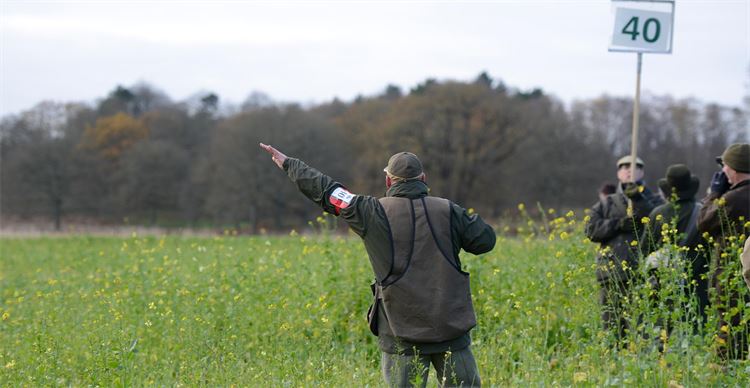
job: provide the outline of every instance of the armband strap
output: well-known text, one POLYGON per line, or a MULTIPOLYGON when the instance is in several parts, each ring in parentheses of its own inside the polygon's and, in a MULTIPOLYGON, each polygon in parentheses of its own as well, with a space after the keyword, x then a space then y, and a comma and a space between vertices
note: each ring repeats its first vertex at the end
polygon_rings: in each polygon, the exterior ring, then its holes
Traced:
POLYGON ((331 194, 329 198, 330 204, 334 206, 337 214, 338 215, 341 209, 347 208, 354 199, 355 195, 351 193, 342 187, 337 187, 331 194))

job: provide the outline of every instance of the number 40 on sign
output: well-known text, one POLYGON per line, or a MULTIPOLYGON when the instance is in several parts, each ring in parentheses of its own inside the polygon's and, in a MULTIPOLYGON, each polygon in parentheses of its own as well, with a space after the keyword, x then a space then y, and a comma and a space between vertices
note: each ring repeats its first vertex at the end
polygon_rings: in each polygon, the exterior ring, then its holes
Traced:
POLYGON ((612 5, 615 19, 609 51, 618 51, 654 53, 671 53, 672 47, 672 30, 674 18, 674 1, 647 1, 613 0, 612 5))

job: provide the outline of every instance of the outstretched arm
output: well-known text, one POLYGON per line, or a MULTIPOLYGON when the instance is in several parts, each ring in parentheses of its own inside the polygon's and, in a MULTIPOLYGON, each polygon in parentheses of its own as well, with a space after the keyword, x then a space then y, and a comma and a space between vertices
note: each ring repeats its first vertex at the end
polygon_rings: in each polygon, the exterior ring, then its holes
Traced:
POLYGON ((343 185, 298 159, 287 156, 273 147, 262 143, 259 145, 270 154, 275 164, 286 172, 291 181, 295 183, 300 192, 327 212, 337 215, 341 215, 354 232, 361 236, 366 235, 370 219, 369 214, 373 214, 380 205, 375 197, 355 195, 347 191, 343 185))
POLYGON ((337 215, 341 207, 347 207, 352 198, 344 195, 345 203, 341 203, 336 196, 341 194, 340 191, 345 191, 342 185, 316 169, 307 165, 299 159, 287 156, 272 146, 260 143, 260 147, 270 154, 274 163, 281 169, 285 171, 292 182, 296 185, 300 192, 327 212, 337 215))

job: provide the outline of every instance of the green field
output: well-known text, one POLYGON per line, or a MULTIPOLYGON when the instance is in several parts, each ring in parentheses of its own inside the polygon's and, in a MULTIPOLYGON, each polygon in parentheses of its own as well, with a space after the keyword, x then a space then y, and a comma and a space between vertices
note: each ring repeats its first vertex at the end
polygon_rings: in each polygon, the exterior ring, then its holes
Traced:
MULTIPOLYGON (((191 238, 134 236, 127 238, 84 237, 1 239, 0 259, 0 386, 144 386, 383 386, 376 342, 366 327, 365 316, 370 300, 371 269, 359 238, 325 235, 293 235, 288 236, 191 238)), ((499 237, 497 246, 489 255, 461 257, 470 274, 479 327, 473 329, 473 348, 485 386, 713 386, 718 385, 749 386, 750 365, 742 361, 718 366, 710 346, 712 335, 675 334, 667 340, 667 352, 654 351, 653 341, 637 341, 627 349, 613 352, 607 344, 610 335, 600 329, 596 284, 592 267, 595 245, 585 241, 574 219, 558 218, 550 231, 516 237, 499 237)))

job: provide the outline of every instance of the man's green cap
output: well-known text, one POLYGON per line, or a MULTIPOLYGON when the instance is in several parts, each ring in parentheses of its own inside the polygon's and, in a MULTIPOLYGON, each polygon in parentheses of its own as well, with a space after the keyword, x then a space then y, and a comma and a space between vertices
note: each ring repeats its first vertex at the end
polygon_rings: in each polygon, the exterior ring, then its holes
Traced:
MULTIPOLYGON (((632 159, 630 155, 628 155, 621 158, 617 161, 617 168, 619 168, 623 165, 631 165, 632 163, 632 159)), ((636 160, 636 164, 637 166, 642 168, 644 167, 644 163, 641 159, 637 157, 636 160)))
POLYGON ((423 172, 422 164, 415 154, 408 152, 400 152, 395 154, 389 159, 388 164, 384 169, 385 172, 392 176, 406 180, 418 178, 423 172))
POLYGON ((746 143, 736 143, 729 146, 720 157, 717 157, 717 161, 721 162, 738 172, 743 173, 750 173, 750 144, 746 143))

